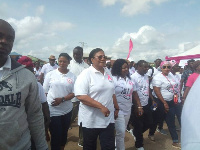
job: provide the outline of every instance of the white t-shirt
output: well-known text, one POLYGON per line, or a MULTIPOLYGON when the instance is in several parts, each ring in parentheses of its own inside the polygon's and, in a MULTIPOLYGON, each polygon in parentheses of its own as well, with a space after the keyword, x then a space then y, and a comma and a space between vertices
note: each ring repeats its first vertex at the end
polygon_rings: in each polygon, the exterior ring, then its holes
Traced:
MULTIPOLYGON (((154 67, 153 66, 154 71, 152 77, 153 77, 159 73, 161 72, 157 70, 159 69, 157 69, 154 67)), ((149 69, 147 73, 146 74, 146 75, 151 76, 152 72, 152 69, 149 69)))
MULTIPOLYGON (((68 68, 70 71, 71 72, 75 75, 76 75, 77 78, 79 74, 85 69, 89 67, 89 65, 83 61, 81 62, 83 63, 80 63, 76 62, 73 58, 70 62, 69 66, 68 67, 68 68)), ((79 101, 75 96, 72 100, 72 102, 74 102, 79 101)))
POLYGON ((134 69, 136 68, 133 67, 129 68, 129 71, 130 75, 134 74, 136 70, 134 69))
POLYGON ((51 104, 54 100, 56 98, 60 98, 66 96, 71 93, 74 93, 74 85, 76 78, 76 77, 73 73, 69 72, 67 74, 63 74, 57 69, 47 73, 47 74, 45 78, 43 86, 45 93, 49 93, 47 95, 47 101, 49 105, 50 115, 51 116, 57 116, 64 115, 70 112, 71 111, 73 106, 71 100, 68 100, 62 103, 57 106, 52 106, 51 104))
POLYGON ((41 67, 37 70, 35 67, 34 70, 35 76, 38 82, 40 79, 41 71, 41 67))
POLYGON ((176 93, 178 93, 179 94, 178 97, 178 103, 181 103, 180 94, 180 83, 181 78, 180 74, 176 74, 174 75, 170 72, 169 74, 174 77, 174 79, 176 82, 178 86, 175 88, 176 93))
MULTIPOLYGON (((174 77, 169 74, 167 74, 169 75, 165 77, 162 73, 157 74, 154 78, 153 77, 152 84, 153 86, 160 87, 160 91, 165 101, 169 101, 173 100, 174 90, 172 89, 176 89, 178 86, 178 85, 175 80, 174 77)), ((153 96, 157 98, 157 97, 154 91, 153 92, 153 96)))
POLYGON ((70 71, 71 72, 75 75, 77 76, 85 69, 89 67, 89 65, 83 61, 81 62, 83 63, 80 63, 76 62, 73 58, 70 62, 69 66, 68 67, 68 68, 70 71))
POLYGON ((119 107, 120 111, 119 110, 119 114, 127 115, 131 113, 132 99, 132 95, 133 91, 136 91, 135 83, 130 79, 126 77, 126 81, 125 82, 124 78, 119 77, 119 79, 117 76, 113 76, 113 80, 115 85, 115 93, 119 107))
POLYGON ((46 74, 51 71, 57 69, 59 66, 56 64, 53 66, 50 65, 50 63, 48 63, 44 65, 43 66, 41 70, 41 73, 45 74, 44 75, 44 79, 46 75, 46 74))
POLYGON ((181 149, 184 150, 199 150, 200 146, 200 126, 199 128, 200 122, 199 116, 200 112, 200 98, 199 94, 200 84, 200 78, 199 76, 191 88, 189 93, 188 93, 187 97, 183 106, 181 118, 181 149))
MULTIPOLYGON (((152 77, 153 77, 159 73, 160 73, 160 71, 154 67, 153 66, 154 71, 152 77)), ((146 74, 147 76, 151 77, 152 72, 152 68, 151 70, 150 68, 146 74)), ((153 89, 152 82, 150 82, 150 88, 153 89)))
POLYGON ((107 117, 104 116, 100 109, 92 107, 86 105, 81 102, 79 106, 79 111, 78 120, 79 126, 82 121, 82 126, 88 128, 106 128, 110 123, 114 123, 114 106, 113 102, 114 86, 113 78, 110 72, 107 68, 104 68, 104 74, 103 74, 97 70, 92 66, 90 66, 90 67, 82 71, 80 75, 77 78, 74 88, 75 94, 76 96, 81 95, 87 95, 89 96, 96 101, 97 101, 109 109, 110 113, 111 114, 107 117))
POLYGON ((141 76, 143 75, 141 75, 137 72, 135 72, 132 76, 131 74, 131 79, 132 79, 136 86, 138 97, 139 95, 140 102, 142 106, 146 106, 148 104, 149 94, 149 79, 147 75, 141 76))
POLYGON ((39 96, 41 104, 42 103, 46 102, 47 100, 44 90, 41 84, 42 83, 37 82, 38 86, 39 96))
POLYGON ((0 80, 10 72, 11 68, 11 60, 10 56, 8 56, 6 61, 4 65, 4 67, 3 65, 0 69, 0 80))

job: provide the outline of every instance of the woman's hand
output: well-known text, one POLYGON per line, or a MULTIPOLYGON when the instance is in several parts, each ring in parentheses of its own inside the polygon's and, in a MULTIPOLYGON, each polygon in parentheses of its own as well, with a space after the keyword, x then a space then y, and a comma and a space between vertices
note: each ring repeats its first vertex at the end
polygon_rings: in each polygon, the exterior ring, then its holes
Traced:
POLYGON ((102 105, 102 107, 100 109, 102 113, 103 113, 105 117, 108 117, 110 114, 110 112, 108 108, 102 105))
POLYGON ((142 116, 144 112, 142 107, 139 107, 137 110, 137 114, 138 116, 142 116))
POLYGON ((169 111, 169 107, 167 103, 164 103, 165 112, 167 113, 169 111))
POLYGON ((53 102, 52 103, 51 102, 52 106, 57 106, 61 103, 62 103, 63 98, 55 98, 53 102))
POLYGON ((116 120, 118 117, 119 109, 115 109, 114 114, 114 119, 116 120))

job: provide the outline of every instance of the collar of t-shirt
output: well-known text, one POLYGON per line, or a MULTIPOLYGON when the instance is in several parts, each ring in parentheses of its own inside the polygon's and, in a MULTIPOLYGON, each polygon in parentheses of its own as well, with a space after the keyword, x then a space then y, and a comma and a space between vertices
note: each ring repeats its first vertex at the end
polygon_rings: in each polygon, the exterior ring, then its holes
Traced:
MULTIPOLYGON (((101 73, 101 72, 97 70, 92 66, 90 67, 92 67, 92 71, 96 72, 101 73)), ((106 74, 108 69, 105 67, 104 68, 104 76, 106 74)))
POLYGON ((57 68, 56 70, 60 76, 61 75, 63 77, 68 76, 66 75, 70 72, 69 71, 65 74, 61 73, 58 69, 60 68, 57 68))
POLYGON ((0 70, 6 70, 4 69, 8 70, 11 70, 11 59, 9 55, 6 62, 4 65, 4 66, 1 67, 0 70))
POLYGON ((72 59, 73 62, 79 64, 84 64, 84 60, 83 59, 81 63, 78 62, 74 59, 72 59))

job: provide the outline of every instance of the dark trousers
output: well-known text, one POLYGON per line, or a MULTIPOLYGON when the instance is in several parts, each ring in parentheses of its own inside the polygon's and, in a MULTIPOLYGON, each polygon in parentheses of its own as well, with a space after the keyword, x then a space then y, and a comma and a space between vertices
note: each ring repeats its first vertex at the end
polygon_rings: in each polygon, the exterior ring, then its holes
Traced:
POLYGON ((175 120, 175 105, 173 100, 169 102, 167 102, 169 106, 169 112, 166 113, 166 121, 171 137, 173 141, 173 142, 177 143, 178 141, 178 135, 176 131, 175 120))
POLYGON ((83 135, 83 139, 84 141, 83 146, 83 150, 96 150, 97 146, 97 138, 99 137, 101 148, 101 150, 115 150, 115 140, 114 127, 114 123, 110 123, 107 127, 108 128, 90 128, 82 127, 83 135))
POLYGON ((49 129, 51 136, 51 150, 60 150, 62 146, 63 147, 64 147, 67 141, 67 137, 68 131, 70 124, 71 117, 72 113, 72 111, 70 112, 65 115, 59 116, 55 116, 51 117, 51 120, 49 129))
MULTIPOLYGON (((178 142, 178 136, 176 131, 175 122, 175 105, 173 100, 171 101, 166 101, 169 107, 169 111, 166 113, 166 117, 165 118, 170 134, 173 141, 174 142, 178 142)), ((155 110, 153 117, 154 115, 154 124, 152 128, 150 130, 149 135, 154 135, 157 125, 162 118, 165 113, 165 109, 163 104, 159 99, 155 99, 156 103, 157 101, 158 107, 156 111, 155 110)))
POLYGON ((163 123, 165 116, 166 115, 164 109, 165 111, 163 103, 159 100, 160 99, 155 98, 154 99, 157 104, 157 109, 154 111, 152 111, 153 120, 153 124, 150 128, 149 133, 150 136, 153 136, 156 130, 158 124, 159 126, 159 123, 163 123))
MULTIPOLYGON (((147 106, 143 106, 143 110, 144 112, 142 116, 139 116, 135 113, 134 112, 133 123, 134 128, 133 132, 135 137, 136 137, 135 146, 137 148, 143 147, 143 133, 151 127, 153 123, 152 113, 149 105, 145 105, 147 106)), ((139 108, 135 108, 133 109, 137 109, 139 108)))
POLYGON ((178 104, 175 104, 175 113, 177 117, 180 127, 181 125, 181 120, 182 106, 184 106, 180 103, 176 103, 178 104))

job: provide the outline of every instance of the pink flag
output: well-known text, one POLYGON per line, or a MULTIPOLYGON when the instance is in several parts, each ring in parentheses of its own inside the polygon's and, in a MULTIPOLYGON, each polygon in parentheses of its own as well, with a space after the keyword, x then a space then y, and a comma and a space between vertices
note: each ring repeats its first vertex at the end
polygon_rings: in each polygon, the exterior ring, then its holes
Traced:
POLYGON ((128 59, 133 48, 133 43, 131 39, 130 38, 129 45, 129 52, 127 58, 128 59))

